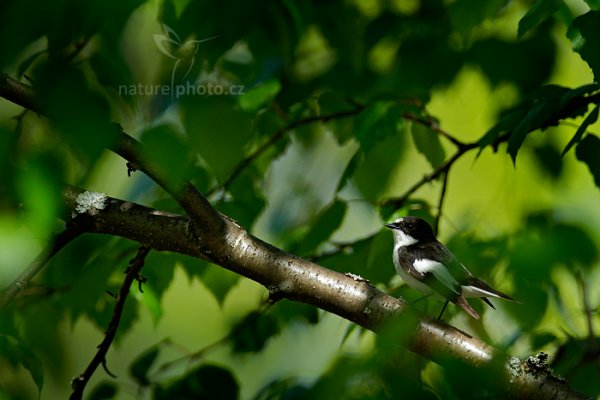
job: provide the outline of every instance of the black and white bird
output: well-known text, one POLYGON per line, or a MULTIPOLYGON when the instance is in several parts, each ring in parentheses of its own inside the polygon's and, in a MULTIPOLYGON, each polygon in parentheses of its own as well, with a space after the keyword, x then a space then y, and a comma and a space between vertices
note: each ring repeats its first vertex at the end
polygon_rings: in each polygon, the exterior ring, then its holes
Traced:
POLYGON ((487 297, 500 298, 511 301, 516 301, 509 296, 494 289, 479 279, 473 276, 461 262, 441 243, 437 240, 431 227, 424 219, 409 216, 400 218, 384 226, 392 229, 394 236, 394 242, 393 261, 397 272, 408 285, 428 295, 432 294, 446 301, 438 318, 440 319, 449 301, 461 308, 475 319, 479 319, 479 315, 471 306, 465 298, 479 297, 490 306, 495 308, 487 297))

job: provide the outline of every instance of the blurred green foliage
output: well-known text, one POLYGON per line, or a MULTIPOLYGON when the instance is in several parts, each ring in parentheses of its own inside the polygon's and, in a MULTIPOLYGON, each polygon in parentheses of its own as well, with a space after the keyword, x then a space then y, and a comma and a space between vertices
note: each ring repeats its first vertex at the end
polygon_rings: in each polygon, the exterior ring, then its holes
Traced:
MULTIPOLYGON (((111 187, 128 175, 124 163, 106 161, 106 151, 116 140, 115 121, 145 144, 145 156, 173 183, 189 179, 226 215, 292 253, 312 259, 329 268, 362 275, 375 285, 407 299, 424 312, 438 313, 439 302, 421 299, 397 279, 391 263, 392 238, 380 225, 398 215, 415 215, 440 224, 448 245, 474 274, 515 296, 522 304, 500 305, 494 315, 480 302, 472 304, 484 317, 484 324, 470 321, 450 307, 446 315, 510 354, 524 355, 542 349, 554 354, 553 366, 579 390, 593 396, 600 395, 598 352, 598 219, 574 218, 533 186, 530 205, 514 230, 476 231, 476 215, 448 220, 439 193, 443 176, 398 203, 392 200, 428 173, 443 165, 457 149, 442 136, 445 120, 431 114, 428 105, 438 89, 450 86, 465 68, 475 69, 492 88, 509 87, 516 97, 484 131, 473 132, 480 162, 490 149, 508 153, 519 175, 542 174, 558 192, 583 184, 600 186, 598 113, 600 101, 600 6, 597 1, 421 0, 281 1, 249 2, 240 0, 72 1, 3 0, 0 4, 0 69, 32 86, 50 120, 2 102, 0 108, 0 235, 7 244, 0 259, 0 287, 6 286, 28 260, 9 259, 20 250, 8 241, 14 220, 34 237, 22 239, 39 244, 59 230, 65 217, 60 194, 65 182, 87 188, 101 181, 111 187), (590 78, 571 85, 553 77, 566 58, 564 48, 584 61, 590 78), (556 127, 570 126, 569 134, 557 139, 556 127), (581 171, 592 179, 576 180, 581 171)), ((156 329, 169 314, 180 313, 188 324, 197 320, 205 331, 225 330, 221 338, 195 351, 183 350, 186 367, 168 374, 174 346, 155 340, 121 366, 130 380, 99 380, 88 389, 91 399, 124 398, 132 391, 155 398, 268 399, 490 398, 495 380, 459 366, 441 369, 398 346, 409 327, 394 327, 375 338, 360 329, 349 329, 341 344, 325 333, 315 341, 336 347, 336 355, 309 378, 275 370, 257 379, 252 370, 241 376, 242 361, 300 363, 286 353, 295 350, 317 359, 317 343, 298 350, 295 342, 274 357, 268 349, 281 337, 327 324, 316 308, 286 301, 270 306, 247 295, 219 328, 208 324, 207 304, 170 303, 166 300, 179 268, 206 293, 219 310, 225 310, 241 285, 240 276, 209 263, 175 254, 151 252, 142 271, 148 282, 132 290, 117 333, 117 348, 147 313, 156 329), (215 364, 209 356, 224 347, 231 358, 215 364)), ((65 330, 89 321, 100 335, 107 327, 128 260, 137 247, 124 239, 85 235, 64 248, 11 306, 0 310, 0 368, 12 372, 0 377, 0 399, 49 398, 46 381, 61 382, 60 396, 67 397, 69 377, 78 374, 94 350, 91 344, 75 365, 63 356, 80 348, 67 341, 65 330)), ((134 176, 120 196, 167 211, 181 212, 174 201, 143 177, 134 176)), ((458 201, 511 184, 487 179, 485 187, 469 187, 458 201)), ((500 200, 488 208, 511 209, 500 200)), ((447 175, 451 187, 457 166, 447 175)), ((475 118, 480 109, 464 110, 475 118)), ((456 180, 470 174, 462 168, 456 180)), ((449 132, 462 143, 460 132, 449 132)))

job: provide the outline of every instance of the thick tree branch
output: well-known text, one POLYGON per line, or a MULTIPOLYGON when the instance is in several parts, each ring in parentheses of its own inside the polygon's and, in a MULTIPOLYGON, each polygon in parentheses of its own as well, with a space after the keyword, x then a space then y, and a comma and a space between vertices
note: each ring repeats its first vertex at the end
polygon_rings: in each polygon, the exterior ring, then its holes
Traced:
MULTIPOLYGON (((473 366, 497 368, 503 398, 574 399, 583 398, 537 363, 535 368, 515 358, 508 358, 488 345, 444 323, 417 315, 400 300, 390 297, 364 281, 325 268, 285 252, 253 236, 233 221, 223 216, 190 184, 175 186, 162 179, 159 170, 145 164, 135 140, 120 131, 121 140, 113 150, 144 171, 175 198, 190 217, 187 224, 178 219, 166 229, 153 229, 155 234, 144 238, 162 244, 161 249, 168 250, 166 243, 177 242, 177 250, 193 256, 203 256, 228 269, 261 283, 275 297, 305 302, 345 318, 371 330, 378 330, 388 322, 400 320, 407 322, 404 331, 411 333, 406 345, 415 352, 443 364, 451 361, 473 366)), ((127 212, 121 210, 122 201, 107 198, 109 206, 83 212, 96 232, 109 233, 137 240, 145 235, 134 226, 135 220, 109 214, 127 212), (128 220, 127 226, 107 226, 106 220, 128 220)), ((467 151, 478 146, 474 144, 462 147, 447 161, 411 189, 406 197, 427 182, 444 172, 467 151)), ((148 219, 162 218, 149 212, 148 219)), ((6 88, 0 88, 0 95, 6 95, 6 88)), ((0 87, 7 80, 0 79, 0 87)), ((74 212, 83 213, 75 208, 74 212)))
MULTIPOLYGON (((403 330, 412 332, 405 346, 418 354, 442 364, 457 362, 474 367, 489 368, 496 371, 505 397, 523 399, 582 399, 586 397, 575 392, 542 365, 509 357, 471 336, 443 322, 418 315, 403 302, 380 291, 366 282, 325 268, 285 252, 259 240, 228 220, 224 246, 230 249, 220 254, 217 250, 212 254, 211 261, 262 284, 276 297, 304 302, 336 314, 371 330, 378 331, 397 318, 405 323, 403 330)), ((103 209, 75 217, 91 232, 112 234, 138 241, 147 246, 178 252, 194 257, 206 257, 205 253, 199 249, 189 228, 191 222, 188 218, 165 213, 132 203, 108 197, 103 209)), ((69 187, 66 196, 68 207, 75 211, 76 198, 84 192, 69 187)))

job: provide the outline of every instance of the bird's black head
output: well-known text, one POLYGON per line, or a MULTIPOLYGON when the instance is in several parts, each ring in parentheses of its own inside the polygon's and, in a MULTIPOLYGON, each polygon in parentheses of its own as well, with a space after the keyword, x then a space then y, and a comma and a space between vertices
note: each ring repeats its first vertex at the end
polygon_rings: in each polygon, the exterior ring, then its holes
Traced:
POLYGON ((430 225, 424 220, 420 218, 411 216, 409 216, 396 219, 391 223, 384 225, 387 227, 394 230, 400 230, 406 235, 422 243, 436 240, 434 233, 430 225))

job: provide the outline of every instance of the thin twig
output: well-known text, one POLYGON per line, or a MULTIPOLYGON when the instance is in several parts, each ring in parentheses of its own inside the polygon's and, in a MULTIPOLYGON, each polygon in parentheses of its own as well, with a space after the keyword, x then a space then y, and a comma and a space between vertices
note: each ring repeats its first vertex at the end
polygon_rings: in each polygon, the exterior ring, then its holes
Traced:
POLYGON ((67 228, 52 238, 50 242, 26 269, 8 286, 0 293, 0 309, 8 305, 14 299, 16 295, 26 287, 29 282, 51 259, 56 254, 69 243, 84 232, 75 226, 67 228))
POLYGON ((360 112, 364 110, 365 106, 361 105, 356 105, 354 109, 334 113, 320 116, 314 116, 301 119, 293 122, 278 130, 264 143, 256 149, 249 155, 234 166, 228 178, 221 184, 211 189, 206 195, 207 197, 221 190, 226 190, 231 184, 241 173, 246 168, 257 158, 282 138, 286 132, 302 126, 317 122, 327 122, 331 120, 343 118, 359 114, 360 112))
POLYGON ((5 73, 0 73, 0 96, 12 102, 37 113, 41 113, 41 109, 39 105, 39 100, 36 92, 29 86, 19 81, 12 78, 5 73))
MULTIPOLYGON (((242 332, 247 326, 247 324, 238 324, 225 335, 219 339, 192 353, 175 359, 164 363, 153 374, 154 378, 163 373, 167 372, 178 365, 185 362, 193 362, 199 360, 220 346, 226 344, 238 334, 242 332)), ((251 319, 244 322, 252 323, 259 319, 271 306, 270 302, 266 301, 261 304, 259 309, 253 314, 251 319)))
POLYGON ((582 272, 579 269, 576 274, 576 278, 578 282, 581 289, 582 299, 584 310, 584 315, 586 319, 587 328, 588 332, 588 339, 591 346, 593 349, 596 345, 596 340, 593 327, 593 311, 591 307, 590 308, 589 297, 587 287, 583 278, 582 272))
POLYGON ((449 171, 451 166, 449 166, 447 170, 444 172, 442 186, 439 199, 438 206, 438 210, 436 216, 434 228, 434 232, 437 237, 439 230, 439 225, 442 214, 443 205, 445 198, 447 188, 447 184, 449 176, 449 171))
POLYGON ((459 148, 459 149, 469 145, 459 140, 441 128, 438 124, 436 120, 432 119, 423 119, 405 111, 402 116, 403 118, 420 124, 429 127, 433 131, 437 133, 448 140, 459 148))
POLYGON ((117 297, 112 317, 109 323, 104 339, 98 347, 98 351, 84 372, 80 375, 71 381, 73 390, 69 400, 79 400, 83 397, 83 392, 87 383, 99 365, 102 365, 104 369, 110 376, 115 377, 108 369, 106 365, 106 355, 113 341, 117 331, 125 304, 132 282, 140 277, 140 272, 144 264, 146 257, 150 250, 148 247, 141 246, 138 251, 135 257, 129 262, 129 266, 126 271, 126 275, 117 297))
POLYGON ((405 193, 398 197, 386 199, 381 202, 381 206, 392 206, 396 209, 401 207, 408 198, 425 184, 435 179, 443 173, 444 173, 462 156, 467 152, 479 146, 477 142, 465 144, 449 159, 442 164, 429 174, 424 175, 423 178, 411 186, 405 193))

